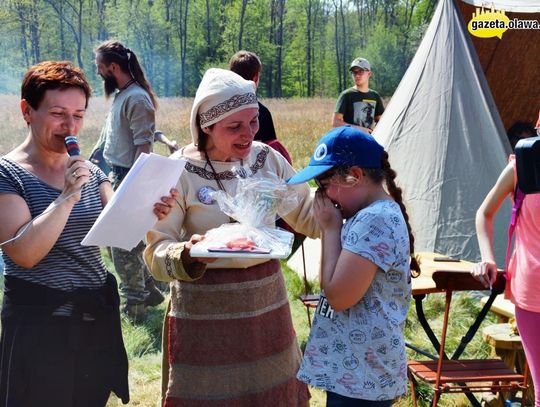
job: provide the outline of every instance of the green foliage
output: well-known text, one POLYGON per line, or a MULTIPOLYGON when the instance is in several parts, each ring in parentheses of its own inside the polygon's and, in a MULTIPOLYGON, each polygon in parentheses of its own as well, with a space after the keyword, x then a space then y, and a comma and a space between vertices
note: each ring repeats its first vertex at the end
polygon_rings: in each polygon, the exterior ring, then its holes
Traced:
MULTIPOLYGON (((163 320, 166 308, 166 302, 159 306, 148 310, 148 317, 144 324, 136 325, 123 318, 122 323, 123 336, 130 363, 130 386, 133 403, 141 406, 154 405, 159 393, 161 374, 161 343, 163 320)), ((309 330, 307 311, 303 304, 298 300, 298 296, 303 293, 305 288, 302 278, 288 267, 283 260, 282 264, 293 321, 301 349, 305 349, 309 330)), ((448 349, 454 349, 474 319, 480 307, 478 299, 466 293, 454 296, 449 326, 448 349)), ((405 333, 406 340, 418 347, 429 351, 433 349, 418 321, 413 301, 411 303, 405 333)), ((442 315, 444 311, 444 298, 442 294, 430 294, 424 301, 425 315, 437 336, 440 332, 442 315)), ((465 351, 463 358, 483 358, 488 356, 490 349, 482 340, 478 332, 465 351)), ((462 395, 443 395, 440 406, 460 406, 470 404, 462 395)), ((432 396, 431 388, 419 383, 419 406, 427 406, 432 396)), ((324 407, 325 394, 318 389, 311 389, 312 396, 311 407, 324 407)), ((495 322, 495 316, 489 313, 483 323, 479 332, 486 326, 495 322)), ((410 395, 394 403, 398 407, 410 406, 410 395)), ((102 250, 105 263, 109 268, 112 266, 106 250, 102 250)), ((108 406, 119 405, 115 397, 111 396, 108 406)), ((423 357, 408 350, 409 358, 423 357)), ((0 288, 3 280, 0 275, 0 288)), ((312 310, 309 318, 313 318, 312 310)))
POLYGON ((289 299, 297 299, 300 295, 304 293, 305 291, 304 283, 298 274, 288 267, 287 263, 283 260, 281 263, 282 270, 284 275, 285 281, 287 287, 288 295, 289 299))
POLYGON ((369 42, 364 53, 365 57, 370 61, 373 71, 373 75, 370 81, 370 87, 376 90, 383 95, 391 95, 399 83, 402 75, 399 58, 400 58, 398 39, 401 34, 395 29, 388 29, 380 22, 371 33, 369 42))
POLYGON ((373 85, 385 95, 391 95, 411 58, 433 10, 434 0, 363 2, 347 0, 338 3, 321 0, 238 0, 234 1, 214 0, 195 1, 191 0, 92 0, 8 0, 0 3, 0 33, 3 45, 0 50, 0 92, 16 93, 24 70, 38 61, 68 59, 84 68, 96 91, 101 93, 101 80, 95 73, 93 49, 100 41, 111 38, 119 39, 136 53, 151 83, 159 96, 189 96, 194 94, 203 73, 210 66, 226 67, 232 54, 242 48, 255 51, 260 56, 264 67, 258 92, 264 97, 335 96, 351 83, 347 70, 350 60, 361 54, 373 60, 376 71, 373 85), (284 10, 281 18, 280 8, 283 4, 284 10))
MULTIPOLYGON (((134 324, 126 317, 122 314, 122 328, 126 350, 129 359, 135 358, 139 358, 145 355, 155 353, 161 351, 162 331, 163 323, 166 310, 167 300, 156 307, 146 308, 146 318, 143 324, 134 324)), ((118 276, 115 271, 109 252, 107 248, 101 248, 101 252, 102 258, 107 269, 114 274, 118 282, 120 281, 118 276)))
POLYGON ((166 307, 165 302, 157 307, 147 308, 147 316, 144 324, 132 324, 126 317, 122 316, 122 328, 125 345, 129 359, 138 358, 148 354, 152 354, 161 351, 162 329, 166 307))

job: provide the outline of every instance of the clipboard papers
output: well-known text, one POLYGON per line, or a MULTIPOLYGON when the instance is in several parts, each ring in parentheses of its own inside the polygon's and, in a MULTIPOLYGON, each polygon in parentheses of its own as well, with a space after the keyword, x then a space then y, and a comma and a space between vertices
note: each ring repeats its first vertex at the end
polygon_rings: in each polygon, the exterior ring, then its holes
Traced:
POLYGON ((81 245, 92 246, 111 246, 129 250, 133 249, 143 238, 146 233, 156 223, 157 218, 153 211, 154 203, 159 202, 162 196, 169 196, 170 189, 176 186, 185 165, 185 160, 168 158, 153 153, 149 154, 142 153, 136 161, 113 196, 103 210, 94 224, 81 243, 81 245))

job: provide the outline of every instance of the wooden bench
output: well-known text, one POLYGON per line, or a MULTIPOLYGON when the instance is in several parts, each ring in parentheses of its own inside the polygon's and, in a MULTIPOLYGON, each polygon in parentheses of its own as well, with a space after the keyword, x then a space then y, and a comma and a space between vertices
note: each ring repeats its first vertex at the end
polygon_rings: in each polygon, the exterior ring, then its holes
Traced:
MULTIPOLYGON (((515 318, 515 306, 511 301, 504 298, 504 294, 499 294, 496 298, 491 307, 491 311, 496 314, 499 323, 508 322, 510 318, 515 318)), ((481 298, 481 303, 484 304, 487 302, 488 298, 487 296, 481 298)))
POLYGON ((523 349, 520 336, 516 334, 508 323, 500 323, 498 324, 490 325, 483 329, 483 338, 485 342, 492 346, 492 348, 496 354, 498 356, 510 367, 516 366, 517 353, 522 353, 523 349))
MULTIPOLYGON (((490 309, 497 317, 498 324, 487 326, 483 331, 483 340, 490 345, 492 350, 492 356, 497 356, 501 358, 507 366, 514 369, 518 372, 523 372, 525 357, 520 337, 518 333, 514 332, 511 326, 508 322, 515 317, 515 305, 509 300, 504 298, 504 293, 497 296, 490 309)), ((529 375, 528 400, 534 400, 534 389, 529 375)), ((481 298, 481 303, 485 304, 489 297, 486 296, 481 298)))
MULTIPOLYGON (((525 357, 520 336, 514 331, 509 323, 499 323, 488 326, 483 329, 483 340, 492 347, 492 356, 497 355, 509 367, 514 369, 519 373, 523 372, 525 364, 525 357)), ((529 375, 528 382, 527 400, 534 400, 534 389, 531 377, 529 375)))

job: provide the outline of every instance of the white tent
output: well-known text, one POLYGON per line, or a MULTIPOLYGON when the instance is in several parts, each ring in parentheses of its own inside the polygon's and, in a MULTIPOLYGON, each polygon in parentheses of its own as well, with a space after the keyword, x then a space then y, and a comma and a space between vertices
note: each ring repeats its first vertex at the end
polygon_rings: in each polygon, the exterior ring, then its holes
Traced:
MULTIPOLYGON (((475 231, 475 212, 505 166, 510 149, 504 128, 459 10, 453 0, 440 0, 429 27, 411 63, 374 132, 375 138, 384 145, 389 154, 391 164, 398 174, 397 181, 402 188, 416 239, 415 251, 433 251, 472 261, 479 260, 479 252, 475 231)), ((496 221, 494 230, 497 237, 495 247, 499 263, 503 264, 506 240, 505 236, 510 208, 508 204, 496 221)))
MULTIPOLYGON (((398 174, 398 183, 402 187, 416 240, 415 251, 433 251, 472 261, 480 260, 475 229, 475 212, 507 162, 510 149, 501 118, 507 127, 517 120, 533 121, 539 109, 540 82, 537 77, 537 57, 540 52, 540 30, 516 30, 504 32, 503 38, 471 38, 465 27, 476 8, 484 7, 507 11, 510 18, 539 20, 540 4, 537 0, 465 0, 456 5, 457 0, 441 0, 415 56, 373 134, 389 152, 391 164, 398 174)), ((511 205, 507 202, 500 211, 494 224, 495 248, 499 266, 503 266, 506 243, 506 234, 511 205)), ((316 278, 319 266, 320 242, 308 239, 305 259, 310 279, 316 278)), ((304 263, 299 250, 287 263, 297 272, 302 273, 304 263)))

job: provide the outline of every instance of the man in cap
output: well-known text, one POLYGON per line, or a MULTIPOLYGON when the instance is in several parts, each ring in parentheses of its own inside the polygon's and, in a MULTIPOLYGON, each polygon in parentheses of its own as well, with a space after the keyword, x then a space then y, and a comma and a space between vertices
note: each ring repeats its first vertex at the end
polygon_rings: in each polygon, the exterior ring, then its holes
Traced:
POLYGON ((378 121, 384 111, 384 107, 380 95, 375 91, 369 88, 369 79, 372 74, 371 67, 369 61, 363 58, 357 58, 353 60, 349 69, 351 73, 355 86, 344 91, 340 95, 337 101, 332 122, 333 127, 337 127, 349 124, 350 125, 370 134, 378 121))

